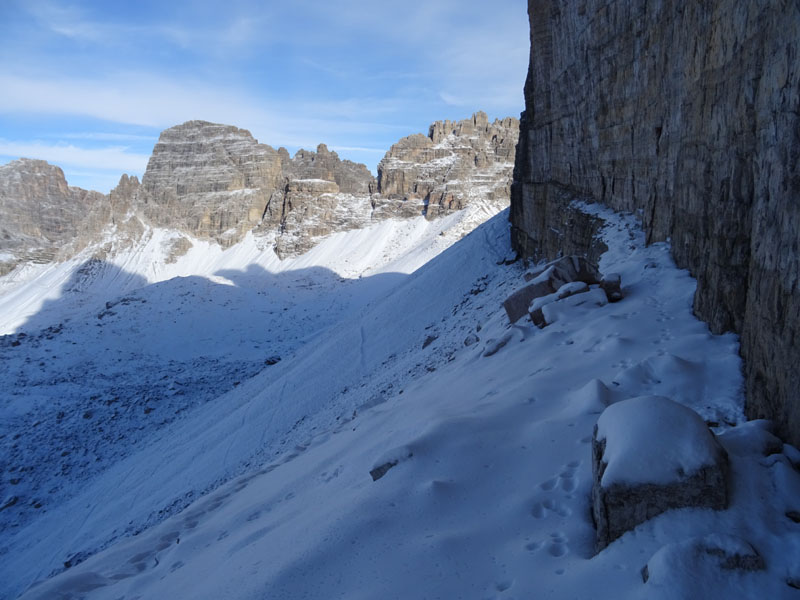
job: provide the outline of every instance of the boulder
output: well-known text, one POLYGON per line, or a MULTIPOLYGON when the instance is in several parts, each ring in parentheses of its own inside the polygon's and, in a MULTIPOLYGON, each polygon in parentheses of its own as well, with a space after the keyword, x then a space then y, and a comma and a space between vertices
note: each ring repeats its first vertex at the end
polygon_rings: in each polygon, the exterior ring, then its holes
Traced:
POLYGON ((604 291, 597 286, 577 288, 572 284, 566 284, 553 294, 542 298, 535 299, 530 310, 531 319, 540 329, 561 319, 562 314, 571 312, 575 306, 598 307, 606 305, 608 301, 604 291))
POLYGON ((610 273, 603 276, 602 280, 600 281, 600 285, 606 294, 609 302, 616 302, 622 299, 621 282, 621 276, 617 273, 610 273))
POLYGON ((667 398, 658 396, 645 396, 619 402, 608 407, 601 415, 595 427, 592 445, 593 484, 592 493, 592 511, 597 531, 596 549, 600 551, 617 538, 647 520, 668 510, 689 507, 705 507, 719 510, 727 506, 727 486, 728 465, 727 454, 700 416, 692 410, 667 398))
POLYGON ((517 290, 508 297, 503 303, 505 309, 510 322, 515 323, 521 318, 529 314, 529 307, 532 301, 539 297, 545 296, 555 291, 551 282, 549 280, 535 283, 531 283, 517 290))
POLYGON ((583 256, 565 256, 540 266, 522 276, 528 284, 513 293, 504 302, 503 304, 512 325, 528 313, 536 326, 542 327, 547 323, 540 309, 546 304, 579 293, 589 291, 589 286, 601 283, 600 275, 596 266, 583 256), (538 302, 534 305, 535 300, 547 298, 538 302))

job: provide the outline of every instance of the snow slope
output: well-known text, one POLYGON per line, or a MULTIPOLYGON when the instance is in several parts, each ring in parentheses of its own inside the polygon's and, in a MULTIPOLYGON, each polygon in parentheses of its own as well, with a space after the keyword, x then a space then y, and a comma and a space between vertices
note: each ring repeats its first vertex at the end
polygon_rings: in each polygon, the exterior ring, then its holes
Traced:
MULTIPOLYGON (((771 439, 760 423, 742 425, 742 383, 735 335, 715 336, 690 314, 695 281, 673 265, 665 243, 647 247, 634 219, 585 206, 609 219, 601 271, 621 273, 625 299, 600 307, 565 303, 556 322, 541 331, 525 322, 510 326, 500 302, 522 283, 522 264, 503 265, 509 242, 504 212, 408 275, 390 275, 423 263, 426 253, 410 242, 398 261, 393 250, 375 250, 369 232, 357 232, 370 259, 361 263, 353 238, 336 238, 337 270, 315 272, 325 261, 308 253, 282 278, 273 276, 259 289, 260 273, 246 268, 228 277, 246 298, 227 297, 200 322, 170 330, 168 315, 133 301, 106 309, 140 326, 151 315, 156 340, 186 336, 195 348, 194 330, 219 317, 231 321, 243 312, 259 320, 301 298, 330 295, 329 314, 295 314, 279 362, 262 369, 218 397, 192 406, 183 417, 147 430, 145 438, 42 515, 4 536, 0 576, 11 598, 79 553, 105 549, 27 591, 25 598, 557 598, 794 597, 800 576, 798 524, 786 515, 799 509, 800 478, 790 462, 799 458, 791 447, 766 457, 761 450, 771 439), (637 527, 595 557, 589 508, 591 432, 606 403, 643 395, 665 395, 692 408, 727 432, 721 438, 731 454, 734 487, 729 510, 673 510, 637 527), (686 559, 685 539, 712 533, 734 534, 748 540, 765 559, 767 570, 744 574, 723 571, 708 562, 686 559), (330 278, 355 274, 343 256, 361 268, 385 252, 384 266, 355 281, 337 283, 330 278), (645 584, 639 571, 656 554, 651 581, 645 584), (254 289, 270 295, 277 286, 275 302, 259 305, 254 289)), ((181 318, 206 297, 217 297, 217 288, 192 278, 136 290, 134 295, 181 318), (176 299, 195 289, 192 301, 182 305, 176 299)), ((234 337, 220 340, 219 361, 231 353, 241 362, 263 359, 271 332, 233 327, 234 337)), ((178 344, 152 362, 179 352, 178 344)), ((188 349, 181 359, 197 358, 188 349)))

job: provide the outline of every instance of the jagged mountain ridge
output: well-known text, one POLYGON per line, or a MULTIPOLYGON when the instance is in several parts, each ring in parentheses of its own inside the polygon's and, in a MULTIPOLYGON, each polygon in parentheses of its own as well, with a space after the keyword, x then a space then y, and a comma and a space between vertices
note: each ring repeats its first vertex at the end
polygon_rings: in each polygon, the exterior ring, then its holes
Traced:
MULTIPOLYGON (((437 217, 481 201, 499 210, 508 204, 513 155, 518 135, 518 121, 510 117, 490 123, 485 113, 480 112, 461 122, 438 121, 431 125, 428 136, 411 136, 395 144, 379 164, 377 180, 364 165, 341 159, 321 143, 315 151, 299 150, 292 158, 284 148, 275 149, 256 140, 247 129, 195 120, 164 130, 156 144, 141 183, 136 176, 123 175, 117 187, 108 196, 69 187, 61 170, 42 161, 13 161, 0 170, 0 211, 6 224, 0 244, 2 272, 7 272, 34 255, 44 260, 65 259, 99 238, 111 224, 119 229, 117 238, 135 238, 144 225, 172 228, 196 239, 213 240, 226 248, 238 242, 251 230, 265 247, 272 247, 280 257, 301 255, 330 233, 359 228, 386 218, 437 217), (425 152, 409 152, 410 147, 421 143, 425 152), (38 206, 44 192, 48 202, 38 206), (40 210, 45 206, 57 206, 57 210, 40 210)), ((175 245, 176 256, 192 245, 188 239, 175 245)))
POLYGON ((85 229, 95 230, 109 221, 111 215, 110 204, 102 194, 68 185, 61 169, 44 161, 24 158, 0 167, 0 276, 14 268, 15 261, 50 262, 61 253, 81 250, 81 231, 85 229))

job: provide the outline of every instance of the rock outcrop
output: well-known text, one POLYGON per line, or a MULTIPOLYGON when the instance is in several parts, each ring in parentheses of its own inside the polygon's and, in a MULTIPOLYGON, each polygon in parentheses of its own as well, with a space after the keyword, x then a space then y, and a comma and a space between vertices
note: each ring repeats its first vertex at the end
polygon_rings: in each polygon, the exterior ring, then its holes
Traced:
POLYGON ((512 192, 511 222, 514 247, 524 256, 553 258, 560 252, 590 254, 594 223, 582 221, 568 206, 574 197, 599 201, 616 209, 640 213, 649 242, 671 239, 676 264, 689 270, 699 283, 693 308, 714 332, 739 331, 746 371, 748 416, 773 418, 785 438, 800 445, 800 370, 800 230, 800 72, 797 68, 800 10, 796 3, 742 3, 735 0, 611 3, 589 0, 570 3, 529 0, 531 55, 512 192))
POLYGON ((103 194, 68 186, 62 170, 41 160, 18 159, 0 167, 0 275, 5 274, 22 261, 47 262, 80 250, 102 230, 111 218, 111 205, 103 194))
POLYGON ((283 179, 280 190, 273 193, 258 231, 267 235, 278 233, 274 245, 275 252, 281 257, 302 254, 314 246, 320 238, 337 231, 344 231, 369 225, 372 217, 372 206, 370 190, 375 187, 375 179, 365 165, 340 159, 336 152, 329 151, 326 145, 320 144, 315 152, 300 150, 290 160, 285 149, 279 149, 283 158, 283 179))
POLYGON ((469 119, 458 121, 437 121, 431 125, 427 136, 420 134, 411 135, 394 144, 378 165, 378 193, 390 200, 408 202, 428 217, 432 218, 466 207, 474 197, 480 197, 504 203, 509 196, 514 157, 519 131, 519 121, 514 118, 507 118, 489 123, 486 113, 478 112, 469 119))
POLYGON ((291 160, 287 162, 284 168, 284 175, 290 179, 319 179, 334 182, 338 187, 339 192, 351 194, 369 194, 371 189, 375 187, 376 181, 365 165, 347 160, 340 159, 337 153, 329 150, 325 144, 319 144, 315 153, 300 149, 291 160))

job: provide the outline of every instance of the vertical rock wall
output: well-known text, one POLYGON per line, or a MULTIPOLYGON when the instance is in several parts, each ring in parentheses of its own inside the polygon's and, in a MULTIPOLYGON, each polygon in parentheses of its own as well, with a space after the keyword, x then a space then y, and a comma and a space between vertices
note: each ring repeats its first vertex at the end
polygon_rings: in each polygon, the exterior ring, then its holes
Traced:
POLYGON ((568 200, 575 196, 595 199, 619 210, 639 211, 650 242, 671 239, 675 261, 698 279, 694 310, 716 332, 739 331, 746 371, 748 416, 772 418, 790 441, 800 445, 800 176, 800 7, 796 2, 743 2, 739 0, 632 0, 626 3, 603 0, 529 0, 531 60, 525 87, 526 109, 522 119, 512 195, 512 235, 515 248, 526 256, 543 257, 557 254, 562 236, 549 230, 570 231, 568 200), (548 215, 562 218, 561 222, 545 221, 548 215))

